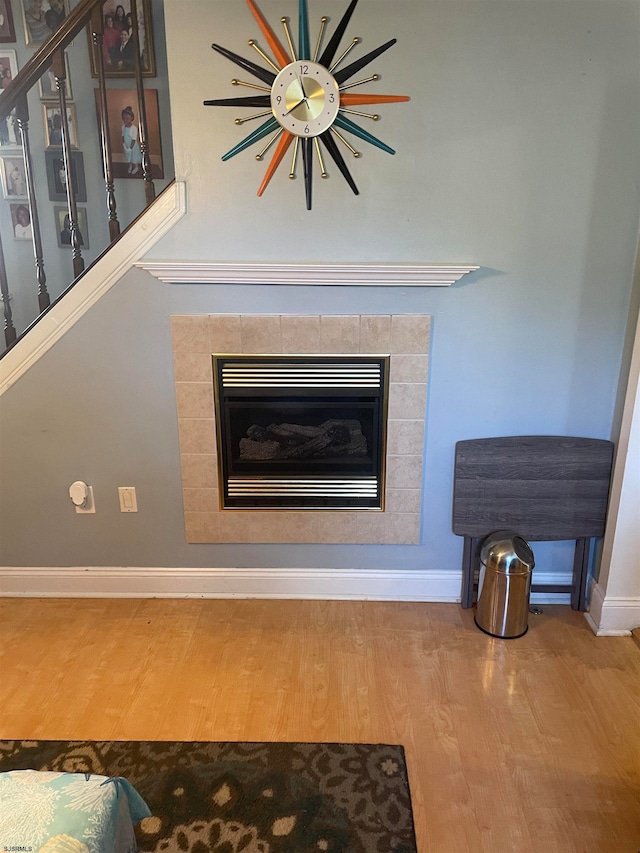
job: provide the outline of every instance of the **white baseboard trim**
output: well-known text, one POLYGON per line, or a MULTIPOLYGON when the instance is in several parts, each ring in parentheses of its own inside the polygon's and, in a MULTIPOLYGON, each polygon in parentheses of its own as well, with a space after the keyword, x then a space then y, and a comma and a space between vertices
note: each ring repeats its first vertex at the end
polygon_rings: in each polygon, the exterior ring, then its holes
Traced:
POLYGON ((629 636, 632 630, 640 626, 640 598, 605 596, 604 590, 598 583, 594 583, 591 592, 591 603, 589 612, 584 614, 588 623, 596 636, 629 636))
MULTIPOLYGON (((397 570, 230 568, 66 567, 0 567, 0 597, 86 597, 229 598, 324 599, 453 602, 460 600, 460 572, 441 570, 397 570)), ((570 603, 569 594, 536 594, 531 596, 532 603, 570 603)), ((536 575, 536 581, 542 583, 569 583, 571 578, 560 575, 536 575)))
POLYGON ((0 396, 14 384, 34 364, 138 261, 163 237, 186 212, 186 184, 173 182, 155 201, 129 230, 90 268, 70 291, 48 311, 27 335, 5 354, 0 363, 0 396))

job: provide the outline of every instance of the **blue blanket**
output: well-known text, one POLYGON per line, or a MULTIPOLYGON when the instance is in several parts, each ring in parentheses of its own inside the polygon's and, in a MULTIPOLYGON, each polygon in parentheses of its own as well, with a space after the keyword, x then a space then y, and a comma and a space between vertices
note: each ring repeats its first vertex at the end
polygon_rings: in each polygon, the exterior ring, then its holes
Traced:
POLYGON ((136 848, 133 824, 151 815, 149 808, 131 784, 124 779, 94 775, 23 770, 0 773, 0 852, 5 853, 115 853, 134 853, 136 848))

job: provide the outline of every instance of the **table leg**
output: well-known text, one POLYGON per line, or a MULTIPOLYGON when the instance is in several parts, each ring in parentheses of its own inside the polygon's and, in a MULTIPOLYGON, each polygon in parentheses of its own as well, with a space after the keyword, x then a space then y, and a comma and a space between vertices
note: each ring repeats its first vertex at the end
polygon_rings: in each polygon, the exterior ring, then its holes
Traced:
POLYGON ((462 564, 461 606, 465 609, 473 607, 474 599, 475 563, 475 559, 479 538, 464 537, 464 542, 462 564))
POLYGON ((585 611, 587 608, 587 586, 588 578, 589 548, 590 540, 586 538, 576 539, 576 543, 573 568, 573 584, 571 596, 571 606, 573 610, 585 611))

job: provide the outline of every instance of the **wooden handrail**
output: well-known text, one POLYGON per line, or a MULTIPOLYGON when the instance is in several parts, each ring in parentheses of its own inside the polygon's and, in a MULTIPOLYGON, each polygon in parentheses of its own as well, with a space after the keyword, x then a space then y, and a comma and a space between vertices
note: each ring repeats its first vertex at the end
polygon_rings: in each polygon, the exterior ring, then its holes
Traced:
POLYGON ((54 54, 61 49, 65 49, 86 26, 90 22, 93 9, 97 6, 102 6, 104 0, 81 0, 76 7, 67 15, 62 24, 46 41, 23 67, 20 71, 19 78, 12 80, 0 98, 0 121, 6 118, 19 101, 21 95, 25 95, 36 83, 47 69, 51 66, 54 54))

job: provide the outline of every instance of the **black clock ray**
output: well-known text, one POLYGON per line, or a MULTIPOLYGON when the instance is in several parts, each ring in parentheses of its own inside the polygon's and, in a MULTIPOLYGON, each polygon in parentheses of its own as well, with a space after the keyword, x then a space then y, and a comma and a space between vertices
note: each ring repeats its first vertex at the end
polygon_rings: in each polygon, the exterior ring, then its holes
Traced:
POLYGON ((326 46, 318 62, 327 68, 331 65, 340 42, 343 37, 358 0, 351 0, 351 2, 346 10, 337 26, 335 31, 326 46))
POLYGON ((356 196, 360 193, 338 148, 336 143, 331 134, 330 130, 320 135, 321 140, 343 176, 356 196))
POLYGON ((270 86, 271 86, 276 76, 274 72, 270 71, 235 53, 215 43, 210 46, 216 51, 245 70, 252 74, 270 86))
POLYGON ((306 204, 307 210, 312 210, 312 173, 313 153, 312 151, 313 139, 302 139, 302 154, 305 189, 306 204))
POLYGON ((334 78, 339 85, 347 80, 396 43, 397 39, 394 38, 377 48, 371 51, 359 59, 334 74, 334 78))
POLYGON ((267 95, 263 96, 253 96, 230 98, 210 100, 203 101, 204 105, 217 106, 242 107, 270 107, 270 97, 267 95))

